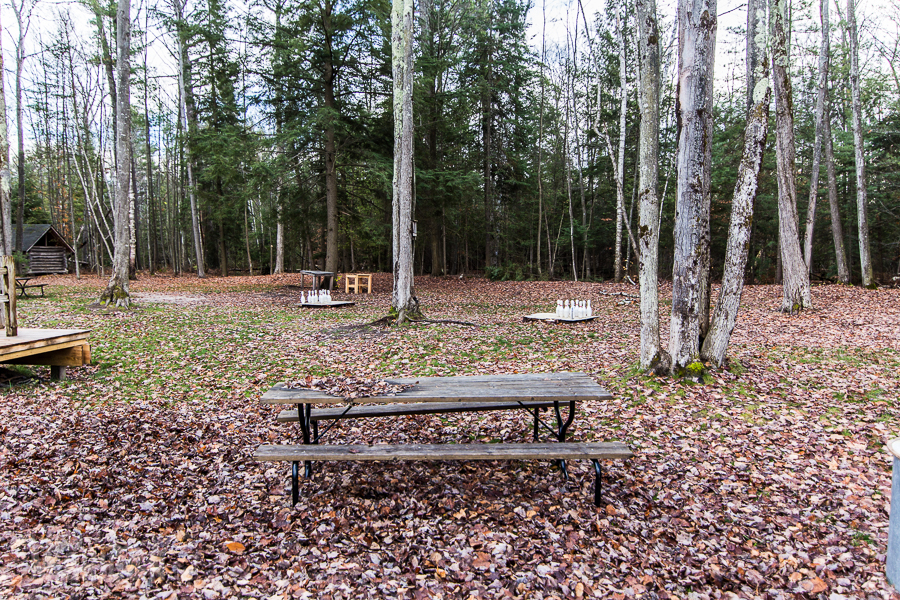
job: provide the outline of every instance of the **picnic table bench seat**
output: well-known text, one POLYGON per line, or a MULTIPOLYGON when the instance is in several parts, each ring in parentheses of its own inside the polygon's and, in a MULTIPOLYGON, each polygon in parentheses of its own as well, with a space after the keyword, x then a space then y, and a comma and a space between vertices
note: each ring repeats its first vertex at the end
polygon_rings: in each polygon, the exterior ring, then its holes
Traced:
MULTIPOLYGON (((601 469, 599 460, 610 459, 626 459, 634 456, 626 444, 619 442, 597 443, 514 443, 416 444, 336 445, 263 445, 257 448, 253 459, 257 461, 278 461, 293 462, 293 480, 298 477, 299 461, 321 460, 362 461, 410 460, 418 461, 471 460, 551 460, 588 459, 592 461, 595 472, 594 503, 599 507, 601 503, 601 469)), ((295 505, 298 500, 298 486, 292 486, 292 500, 295 505)))
POLYGON ((317 389, 288 387, 285 383, 276 384, 261 397, 262 403, 285 406, 276 419, 280 422, 299 422, 303 436, 303 445, 260 445, 253 458, 258 461, 286 461, 292 463, 292 500, 296 505, 299 494, 299 462, 305 462, 305 477, 312 477, 312 462, 316 460, 532 460, 551 459, 557 462, 564 477, 568 476, 564 461, 577 458, 592 460, 596 475, 595 502, 600 503, 600 460, 629 458, 632 454, 622 442, 566 443, 565 438, 576 412, 576 401, 612 400, 610 394, 585 373, 539 373, 531 374, 407 378, 390 378, 389 383, 411 386, 394 395, 358 398, 352 402, 317 389), (319 441, 340 419, 486 411, 524 409, 532 413, 534 420, 534 443, 496 444, 380 444, 372 446, 319 445, 319 441), (539 418, 539 410, 553 407, 557 425, 553 428, 539 418), (539 424, 549 429, 556 443, 539 442, 539 424), (331 420, 320 436, 318 422, 331 420), (314 404, 333 405, 329 408, 312 408, 314 404), (568 409, 564 419, 562 406, 568 409))

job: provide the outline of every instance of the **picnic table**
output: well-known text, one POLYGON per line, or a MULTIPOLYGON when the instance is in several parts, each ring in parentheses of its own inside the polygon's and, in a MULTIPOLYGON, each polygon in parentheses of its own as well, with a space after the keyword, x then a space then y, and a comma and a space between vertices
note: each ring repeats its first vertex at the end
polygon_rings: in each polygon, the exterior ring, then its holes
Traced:
POLYGON ((405 378, 387 379, 389 383, 412 386, 395 395, 360 398, 352 403, 319 390, 306 388, 291 388, 279 383, 264 394, 260 400, 266 404, 287 406, 278 416, 278 422, 299 422, 303 443, 299 445, 260 445, 253 456, 258 461, 291 461, 292 502, 296 504, 299 497, 299 463, 304 462, 306 478, 312 477, 312 461, 323 460, 363 461, 376 460, 458 460, 549 459, 557 461, 564 477, 568 477, 565 459, 591 459, 595 472, 595 503, 600 504, 600 459, 628 459, 632 454, 623 442, 566 443, 565 438, 574 421, 577 402, 611 400, 612 396, 585 373, 548 373, 539 374, 405 378), (346 419, 446 413, 493 411, 499 410, 525 410, 533 420, 533 443, 514 443, 319 445, 320 440, 340 421, 346 419), (541 418, 541 412, 552 408, 556 423, 552 425, 541 418), (540 441, 541 430, 549 432, 554 441, 550 443, 540 441), (319 421, 330 421, 320 434, 319 421), (312 408, 318 404, 328 404, 331 408, 312 408))
POLYGON ((335 272, 312 270, 301 270, 301 289, 305 288, 305 275, 311 275, 313 279, 313 285, 312 289, 324 289, 326 283, 329 290, 333 290, 335 272))
POLYGON ((24 297, 34 297, 29 295, 26 290, 36 288, 40 289, 41 297, 44 297, 44 287, 48 284, 29 284, 28 282, 35 278, 31 277, 15 277, 15 285, 24 297))

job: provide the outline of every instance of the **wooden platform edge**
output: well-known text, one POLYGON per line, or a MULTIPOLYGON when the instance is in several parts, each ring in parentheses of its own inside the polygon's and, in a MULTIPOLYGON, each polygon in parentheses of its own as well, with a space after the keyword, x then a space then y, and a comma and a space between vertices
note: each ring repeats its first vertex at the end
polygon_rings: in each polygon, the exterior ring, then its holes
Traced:
POLYGON ((436 461, 445 460, 502 460, 571 459, 624 460, 634 455, 624 442, 588 443, 522 443, 500 444, 414 444, 390 445, 260 445, 254 453, 253 460, 260 462, 273 461, 336 460, 343 461, 422 460, 436 461))
POLYGON ((58 344, 44 345, 7 353, 0 353, 0 363, 27 364, 41 365, 44 364, 55 365, 58 363, 51 363, 39 362, 35 359, 29 359, 26 357, 39 357, 43 355, 54 354, 58 352, 63 352, 68 349, 87 346, 87 361, 76 365, 70 365, 66 362, 66 366, 77 366, 90 363, 90 347, 89 343, 82 340, 76 340, 58 344))
POLYGON ((10 359, 0 356, 0 363, 31 365, 64 366, 82 366, 91 364, 91 354, 90 343, 82 342, 77 345, 66 348, 48 350, 44 348, 28 351, 32 354, 10 359))

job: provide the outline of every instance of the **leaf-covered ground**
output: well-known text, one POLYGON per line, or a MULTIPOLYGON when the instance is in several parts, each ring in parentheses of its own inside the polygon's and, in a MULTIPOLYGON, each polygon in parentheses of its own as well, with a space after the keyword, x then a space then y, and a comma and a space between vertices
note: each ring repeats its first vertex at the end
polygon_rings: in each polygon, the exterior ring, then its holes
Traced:
MULTIPOLYGON (((0 595, 9 597, 286 598, 801 598, 889 598, 892 591, 884 579, 891 464, 883 442, 897 434, 900 391, 900 290, 869 291, 835 286, 814 288, 814 309, 793 317, 779 314, 780 287, 747 288, 726 369, 700 384, 644 377, 637 371, 638 313, 633 287, 582 283, 491 283, 477 279, 419 279, 417 293, 429 318, 472 322, 477 325, 421 324, 406 328, 346 327, 371 322, 388 312, 390 276, 377 275, 374 295, 353 296, 356 306, 331 311, 298 308, 299 276, 217 279, 145 277, 133 284, 138 308, 125 314, 88 308, 102 286, 100 278, 49 278, 48 297, 19 301, 19 320, 22 327, 92 328, 93 366, 70 370, 68 382, 48 382, 49 368, 32 368, 41 380, 2 391, 0 415, 0 595), (275 423, 277 409, 259 404, 260 394, 275 382, 333 375, 363 378, 546 371, 585 371, 615 394, 616 401, 580 405, 572 440, 626 440, 636 457, 604 466, 603 508, 592 504, 593 474, 588 462, 572 462, 569 482, 548 462, 320 463, 312 480, 301 480, 301 502, 290 507, 288 465, 252 463, 250 454, 259 443, 295 443, 299 435, 295 425, 275 423), (557 298, 591 299, 599 320, 572 325, 521 321, 524 314, 552 309, 557 298)), ((329 443, 515 441, 531 439, 528 414, 513 412, 344 421, 330 433, 329 443)))

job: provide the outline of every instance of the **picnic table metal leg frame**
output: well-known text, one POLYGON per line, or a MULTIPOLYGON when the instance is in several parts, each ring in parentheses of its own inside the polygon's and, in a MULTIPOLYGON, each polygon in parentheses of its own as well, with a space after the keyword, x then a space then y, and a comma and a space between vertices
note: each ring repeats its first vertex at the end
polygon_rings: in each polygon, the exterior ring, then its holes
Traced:
POLYGON ((535 407, 533 410, 534 417, 533 436, 536 443, 539 439, 539 425, 540 421, 539 416, 539 408, 535 407))
MULTIPOLYGON (((311 418, 311 405, 307 404, 298 404, 298 416, 303 437, 303 443, 307 445, 311 443, 310 426, 311 418)), ((304 461, 304 475, 307 479, 312 477, 312 462, 307 460, 308 461, 304 461)))
MULTIPOLYGON (((564 442, 567 431, 574 419, 575 411, 575 400, 569 402, 569 408, 566 420, 563 421, 560 408, 560 403, 557 401, 554 402, 554 409, 557 421, 557 438, 559 442, 564 442)), ((557 463, 565 480, 569 479, 568 473, 565 461, 560 458, 557 463)))
POLYGON ((293 461, 292 466, 292 475, 291 480, 292 486, 291 490, 292 498, 292 506, 294 506, 298 503, 299 499, 299 483, 298 479, 299 475, 299 461, 293 461))
POLYGON ((591 459, 592 461, 595 472, 595 481, 594 500, 595 506, 601 506, 601 467, 598 459, 591 459))

